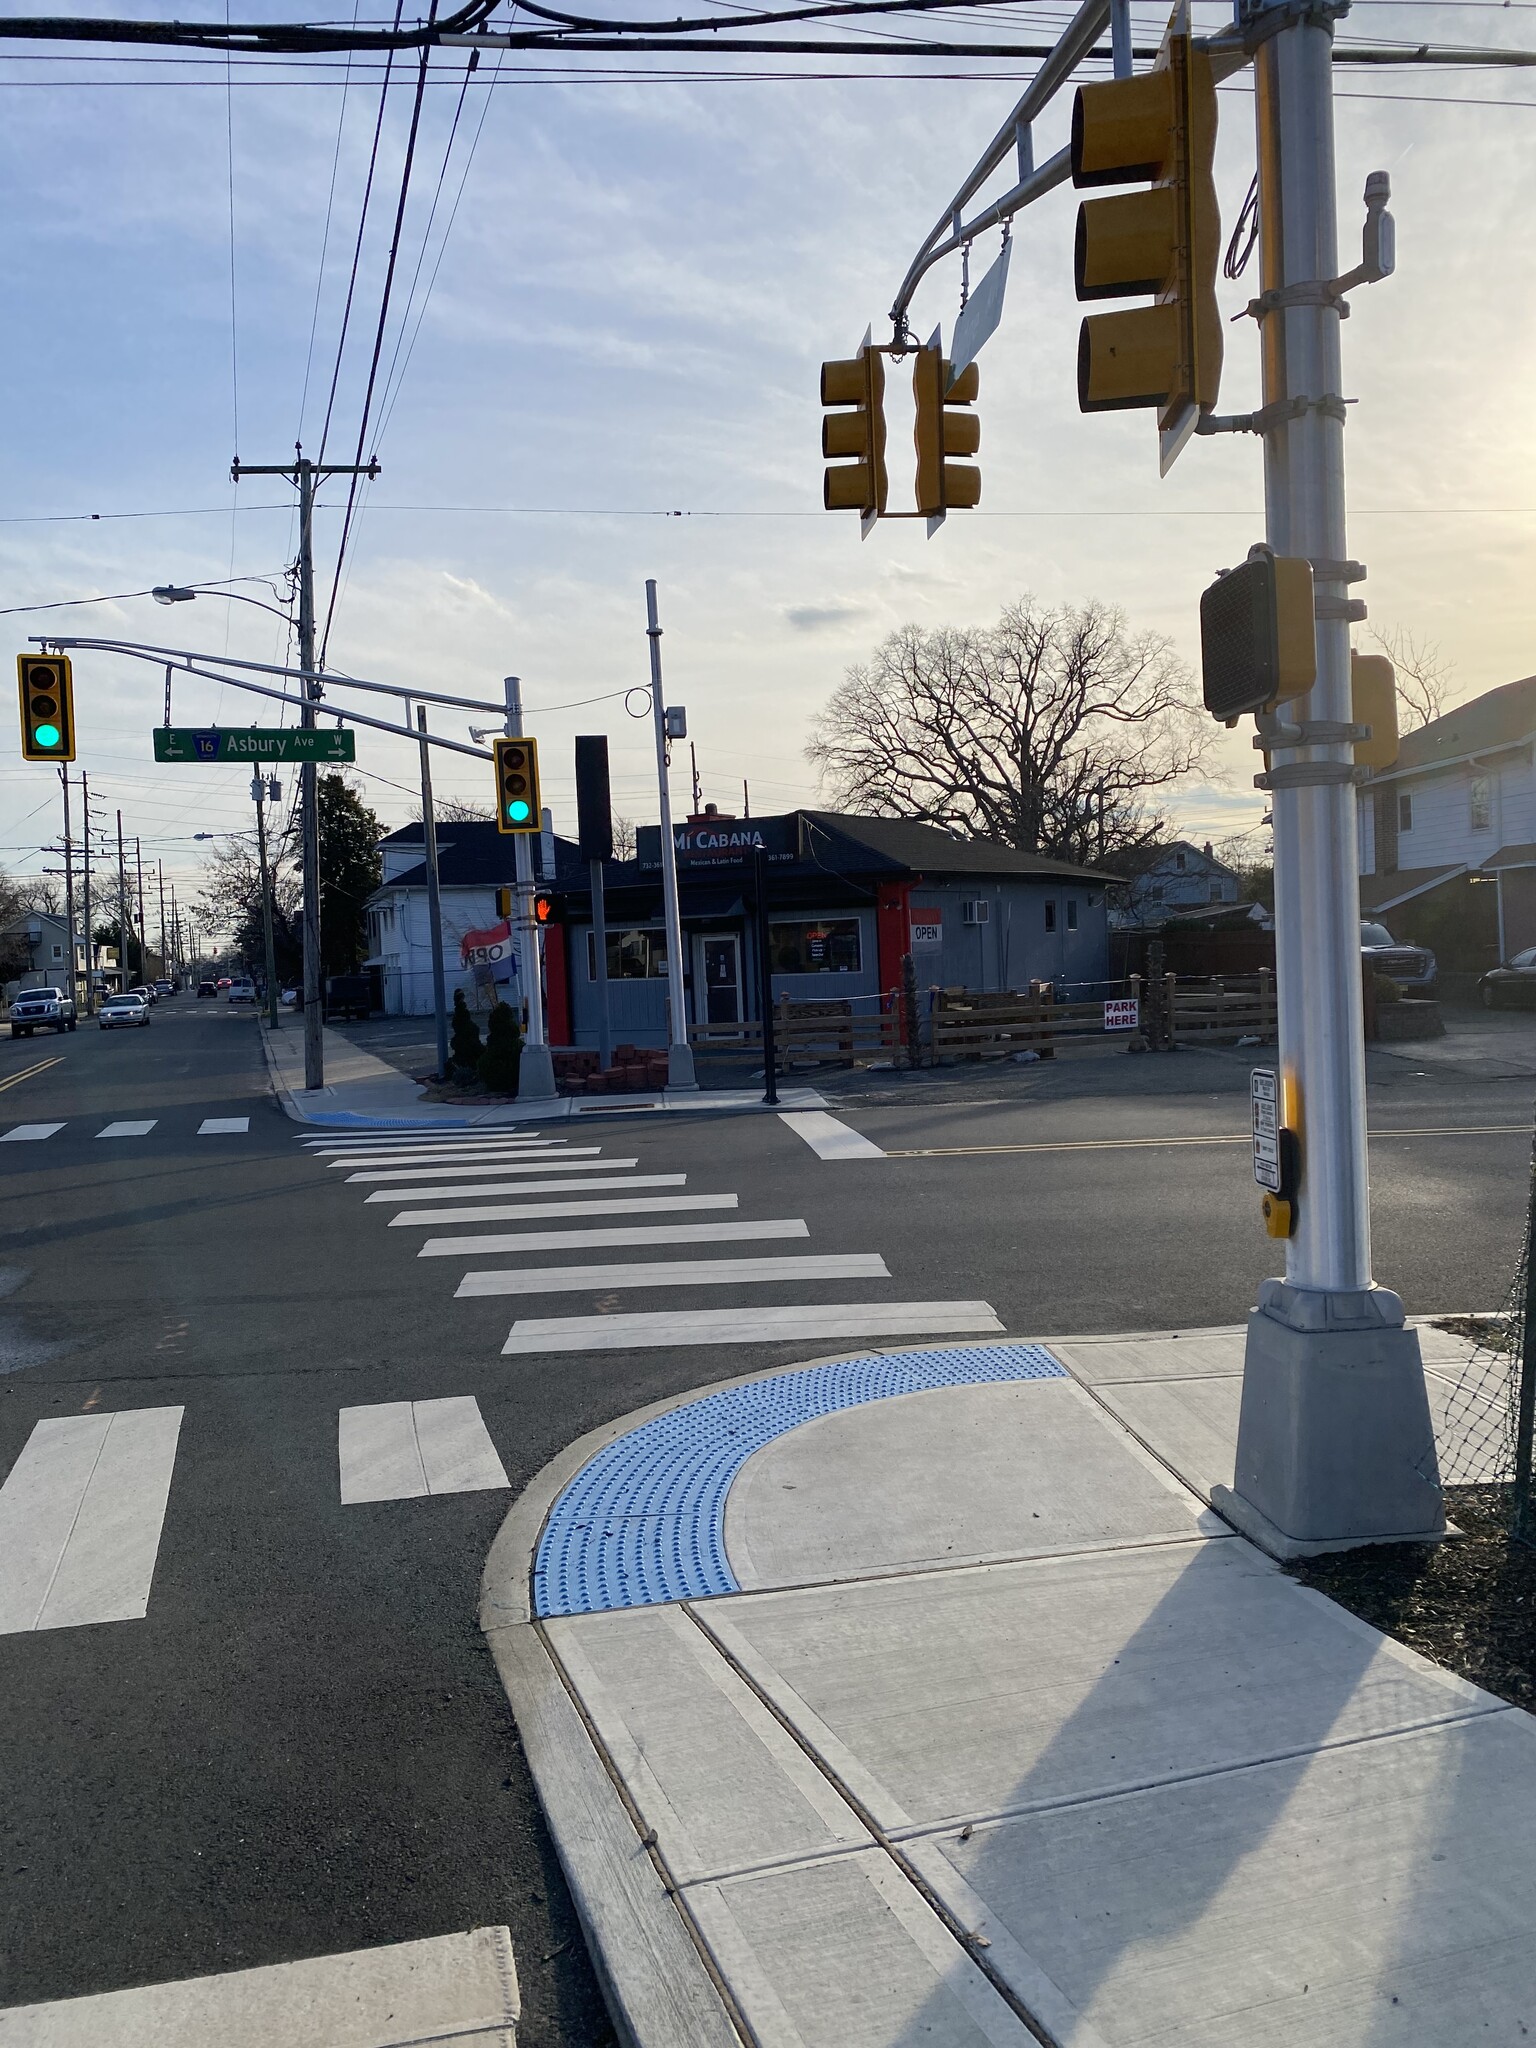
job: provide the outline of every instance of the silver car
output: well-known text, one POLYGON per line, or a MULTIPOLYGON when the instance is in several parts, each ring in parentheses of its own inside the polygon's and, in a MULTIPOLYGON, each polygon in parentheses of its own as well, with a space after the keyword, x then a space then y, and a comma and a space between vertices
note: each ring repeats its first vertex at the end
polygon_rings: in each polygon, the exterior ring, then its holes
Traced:
POLYGON ((126 993, 111 996, 103 1003, 98 1020, 101 1030, 132 1027, 146 1027, 150 1020, 150 1005, 136 994, 126 993))

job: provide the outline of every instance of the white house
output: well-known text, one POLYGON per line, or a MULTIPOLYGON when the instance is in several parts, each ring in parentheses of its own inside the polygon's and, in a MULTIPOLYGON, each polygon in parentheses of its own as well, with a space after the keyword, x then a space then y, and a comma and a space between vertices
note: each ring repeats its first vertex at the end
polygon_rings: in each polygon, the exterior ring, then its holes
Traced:
POLYGON ((1535 675, 1476 697, 1404 738, 1394 768, 1376 774, 1358 793, 1358 843, 1363 913, 1387 923, 1395 937, 1432 946, 1446 966, 1474 970, 1536 943, 1536 688, 1535 675))
POLYGON ((1160 924, 1169 914, 1216 905, 1237 904, 1240 894, 1239 876, 1215 856, 1210 841, 1199 847, 1181 840, 1146 851, 1140 871, 1115 888, 1111 922, 1123 928, 1160 924))
MULTIPOLYGON (((499 995, 515 1001, 516 967, 512 946, 506 947, 500 960, 477 967, 463 963, 463 940, 468 933, 488 931, 498 926, 497 891, 514 880, 514 841, 496 832, 494 824, 477 821, 466 824, 445 823, 436 829, 446 995, 451 1004, 455 990, 462 987, 471 1006, 485 1007, 499 995)), ((386 836, 380 843, 383 879, 366 905, 369 950, 364 966, 378 976, 383 1009, 389 1014, 428 1015, 435 1009, 423 828, 416 822, 386 836)))

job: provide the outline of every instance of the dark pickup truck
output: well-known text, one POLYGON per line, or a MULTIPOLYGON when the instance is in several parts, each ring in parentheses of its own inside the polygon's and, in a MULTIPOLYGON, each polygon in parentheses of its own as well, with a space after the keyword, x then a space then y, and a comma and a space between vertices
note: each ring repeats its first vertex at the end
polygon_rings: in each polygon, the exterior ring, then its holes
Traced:
POLYGON ((366 1021, 372 1010, 372 980, 368 974, 331 976, 326 983, 324 1005, 326 1018, 353 1018, 366 1021))

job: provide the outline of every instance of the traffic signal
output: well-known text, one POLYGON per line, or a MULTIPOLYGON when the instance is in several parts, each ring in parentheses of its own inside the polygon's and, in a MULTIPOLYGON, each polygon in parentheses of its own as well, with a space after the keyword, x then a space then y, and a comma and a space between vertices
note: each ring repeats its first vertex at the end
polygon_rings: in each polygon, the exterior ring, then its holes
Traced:
POLYGON ((522 737, 507 737, 494 740, 494 757, 497 793, 497 829, 504 834, 538 834, 541 830, 541 807, 536 740, 522 737))
POLYGON ((1312 569, 1307 559, 1279 557, 1263 546, 1255 548, 1245 562, 1223 575, 1201 595, 1200 607, 1203 692, 1206 711, 1231 726, 1242 716, 1307 693, 1316 680, 1315 618, 1312 569))
POLYGON ((935 343, 917 350, 913 373, 915 411, 916 481, 916 509, 932 518, 941 518, 949 510, 976 507, 981 495, 981 471, 975 464, 947 460, 952 455, 974 455, 979 449, 980 423, 976 413, 963 409, 973 405, 979 390, 979 372, 973 362, 951 383, 951 366, 935 343))
POLYGON ((513 907, 513 889, 508 886, 501 886, 495 890, 496 912, 498 919, 506 919, 511 916, 513 907))
POLYGON ((533 899, 533 920, 536 926, 541 927, 548 925, 552 920, 554 907, 552 897, 546 892, 537 892, 533 899))
POLYGON ((822 407, 852 409, 829 411, 821 427, 824 458, 855 458, 827 468, 824 475, 824 504, 826 509, 855 509, 870 520, 885 513, 888 489, 884 405, 884 365, 880 352, 866 340, 855 358, 822 363, 820 385, 822 407))
POLYGON ((1356 764, 1376 770, 1390 768, 1398 758, 1399 740, 1395 668, 1386 655, 1352 652, 1351 663, 1352 722, 1372 727, 1372 738, 1354 743, 1353 754, 1356 764))
POLYGON ((71 663, 65 655, 46 656, 19 654, 18 669, 23 760, 45 762, 67 762, 76 759, 71 663))
POLYGON ((1223 353, 1222 328, 1215 292, 1221 228, 1213 175, 1217 114, 1211 59, 1193 48, 1188 33, 1170 34, 1150 72, 1079 87, 1074 102, 1070 148, 1073 183, 1080 188, 1150 181, 1151 190, 1083 201, 1077 217, 1074 266, 1079 300, 1152 295, 1154 305, 1087 317, 1081 323, 1078 360, 1079 403, 1083 412, 1156 406, 1165 432, 1217 401, 1223 353))

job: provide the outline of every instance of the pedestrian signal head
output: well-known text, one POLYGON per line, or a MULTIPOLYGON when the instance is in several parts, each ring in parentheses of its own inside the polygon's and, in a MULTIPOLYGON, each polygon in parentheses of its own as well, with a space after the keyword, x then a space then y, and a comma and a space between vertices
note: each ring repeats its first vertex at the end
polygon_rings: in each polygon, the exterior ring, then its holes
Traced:
POLYGON ((534 895, 533 903, 533 916, 536 926, 545 926, 551 922, 553 913, 553 899, 549 894, 541 892, 534 895))
POLYGON ((1315 618, 1312 568, 1306 559, 1277 557, 1269 548, 1255 547, 1246 561, 1221 577, 1201 595, 1200 607, 1203 693, 1207 712, 1230 725, 1241 716, 1305 694, 1316 680, 1315 618))
POLYGON ((541 829, 541 809, 536 742, 528 737, 498 738, 494 743, 498 830, 504 834, 537 834, 541 829))
POLYGON ((1352 653, 1351 667, 1352 723, 1371 726, 1371 738, 1354 743, 1353 753, 1356 764, 1376 770, 1390 768, 1398 759, 1399 745, 1395 668, 1386 655, 1352 653))
POLYGON ((68 762, 76 758, 71 665, 66 655, 43 656, 22 654, 18 658, 22 756, 27 761, 68 762))

